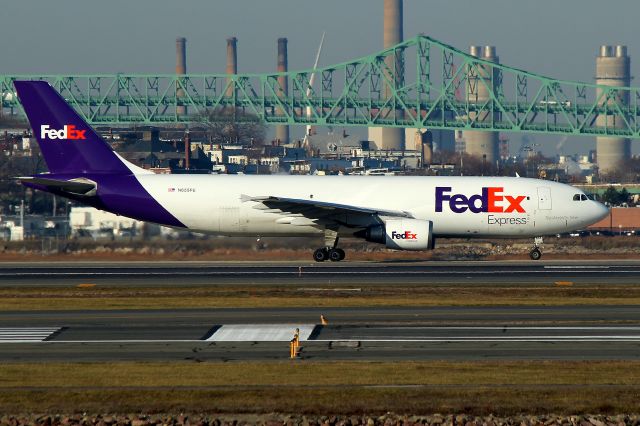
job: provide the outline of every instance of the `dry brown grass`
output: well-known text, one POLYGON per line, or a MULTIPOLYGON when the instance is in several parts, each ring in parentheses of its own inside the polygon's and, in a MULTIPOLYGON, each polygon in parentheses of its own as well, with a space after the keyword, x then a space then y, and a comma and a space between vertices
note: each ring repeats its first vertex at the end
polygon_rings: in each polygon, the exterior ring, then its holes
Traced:
MULTIPOLYGON (((57 252, 42 253, 43 243, 37 239, 18 242, 5 242, 0 245, 0 262, 31 261, 150 261, 180 261, 185 260, 208 261, 310 261, 312 251, 321 241, 313 238, 263 238, 266 249, 257 249, 253 238, 219 238, 180 240, 155 239, 148 241, 139 240, 123 241, 61 240, 53 245, 57 252)), ((501 240, 482 240, 448 239, 439 240, 436 250, 424 252, 407 252, 388 250, 379 245, 365 243, 356 239, 345 239, 340 241, 348 252, 348 260, 356 261, 433 260, 443 259, 528 260, 527 254, 531 244, 531 239, 501 240), (512 254, 504 254, 507 246, 512 247, 506 251, 512 254)), ((585 238, 546 238, 544 258, 562 260, 611 259, 611 249, 616 249, 615 259, 636 259, 640 239, 633 237, 601 237, 593 236, 585 238)), ((51 241, 45 241, 44 247, 48 248, 51 241)))
POLYGON ((546 305, 640 305, 640 287, 633 285, 589 285, 557 286, 553 283, 545 284, 509 286, 474 285, 428 286, 372 286, 365 283, 350 283, 348 289, 327 285, 312 285, 313 291, 307 290, 309 285, 302 282, 300 286, 214 286, 167 288, 104 287, 99 285, 80 289, 75 284, 68 287, 46 288, 0 288, 0 310, 59 310, 156 309, 213 308, 318 307, 453 306, 546 305), (360 290, 351 292, 352 287, 360 290))
POLYGON ((428 385, 464 386, 545 385, 640 385, 640 361, 468 361, 462 362, 426 361, 375 362, 371 361, 305 362, 208 362, 204 363, 144 362, 72 363, 9 363, 0 365, 0 389, 36 386, 62 388, 145 387, 270 386, 333 386, 428 385))
POLYGON ((0 409, 4 413, 207 413, 257 414, 278 413, 313 414, 383 414, 387 412, 408 413, 415 415, 438 413, 464 413, 474 415, 489 415, 542 414, 553 413, 558 415, 635 413, 639 411, 640 387, 606 388, 583 387, 579 388, 541 388, 533 389, 525 387, 498 388, 490 387, 470 388, 436 388, 398 389, 362 388, 310 389, 304 387, 264 389, 239 388, 226 390, 208 390, 169 388, 162 390, 110 390, 14 391, 0 395, 0 409))
POLYGON ((417 414, 440 412, 461 412, 474 414, 555 413, 584 413, 637 412, 640 399, 640 362, 441 362, 416 362, 260 363, 111 363, 89 364, 12 364, 0 366, 0 411, 7 413, 30 412, 179 412, 248 413, 289 412, 304 413, 383 413, 387 411, 417 414))

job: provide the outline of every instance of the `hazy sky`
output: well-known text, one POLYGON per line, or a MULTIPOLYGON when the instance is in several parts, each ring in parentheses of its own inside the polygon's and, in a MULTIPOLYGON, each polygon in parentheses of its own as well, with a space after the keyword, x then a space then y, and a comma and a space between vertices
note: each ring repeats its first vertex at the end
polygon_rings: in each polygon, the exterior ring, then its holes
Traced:
MULTIPOLYGON (((321 65, 340 62, 377 51, 382 47, 382 0, 16 0, 3 0, 0 24, 0 74, 31 73, 172 73, 175 66, 175 37, 186 36, 188 72, 224 72, 226 37, 238 36, 239 72, 267 72, 275 69, 277 37, 289 37, 289 64, 291 70, 311 67, 321 34, 327 32, 321 65)), ((638 19, 640 15, 640 0, 405 0, 405 39, 422 32, 464 50, 471 44, 495 44, 502 63, 561 79, 593 81, 595 73, 595 58, 600 44, 627 44, 632 58, 632 75, 640 58, 640 41, 638 37, 638 19)), ((578 151, 576 142, 571 139, 567 152, 578 151)), ((583 138, 581 143, 594 145, 591 138, 583 138)))

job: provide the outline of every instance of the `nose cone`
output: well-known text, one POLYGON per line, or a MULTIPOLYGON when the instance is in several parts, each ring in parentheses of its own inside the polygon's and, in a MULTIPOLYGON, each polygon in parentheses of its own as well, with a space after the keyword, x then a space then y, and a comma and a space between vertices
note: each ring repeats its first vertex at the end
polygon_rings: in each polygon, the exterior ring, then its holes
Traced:
POLYGON ((593 219, 593 223, 597 222, 603 219, 608 216, 610 212, 608 207, 601 203, 596 201, 592 201, 593 219))

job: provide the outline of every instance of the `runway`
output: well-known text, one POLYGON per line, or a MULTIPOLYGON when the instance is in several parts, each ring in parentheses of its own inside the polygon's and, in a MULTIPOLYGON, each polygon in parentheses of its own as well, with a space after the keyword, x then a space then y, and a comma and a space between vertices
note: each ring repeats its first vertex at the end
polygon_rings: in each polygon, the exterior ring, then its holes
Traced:
POLYGON ((7 263, 0 265, 0 287, 27 286, 57 286, 88 282, 104 285, 140 287, 151 286, 243 285, 294 285, 319 283, 389 285, 396 283, 409 284, 447 285, 459 283, 484 285, 488 283, 495 285, 511 285, 567 281, 586 284, 640 284, 640 262, 635 261, 507 262, 421 262, 398 262, 366 263, 362 262, 328 263, 319 264, 302 262, 262 263, 171 262, 147 263, 7 263))
POLYGON ((318 325, 319 309, 240 309, 137 311, 5 312, 0 319, 0 362, 48 361, 181 360, 288 360, 288 343, 297 327, 300 331, 303 349, 301 359, 324 360, 462 359, 640 359, 640 310, 635 306, 593 307, 592 306, 522 308, 498 307, 384 308, 336 308, 323 310, 330 322, 326 325, 318 325))
MULTIPOLYGON (((0 362, 151 360, 286 360, 289 354, 289 341, 297 328, 303 342, 302 359, 330 360, 513 359, 640 359, 640 308, 636 305, 589 305, 567 306, 353 307, 311 308, 265 308, 23 311, 3 312, 0 316, 0 362), (320 315, 328 319, 328 324, 320 325, 320 315)), ((501 287, 525 285, 547 285, 559 282, 588 286, 640 285, 640 261, 509 262, 421 262, 408 262, 319 264, 303 262, 262 263, 246 262, 78 263, 7 263, 0 265, 0 288, 68 287, 83 285, 120 288, 212 286, 295 286, 306 291, 334 286, 357 289, 359 284, 370 286, 421 286, 442 287, 455 285, 501 287)))

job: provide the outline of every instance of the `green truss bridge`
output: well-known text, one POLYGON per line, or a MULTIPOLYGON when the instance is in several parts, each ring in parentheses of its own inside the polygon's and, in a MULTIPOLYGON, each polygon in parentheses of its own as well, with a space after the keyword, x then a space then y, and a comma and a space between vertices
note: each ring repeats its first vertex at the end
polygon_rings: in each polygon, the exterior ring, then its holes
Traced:
POLYGON ((3 114, 22 114, 12 81, 27 79, 47 80, 93 125, 193 123, 209 120, 232 114, 237 121, 262 121, 266 124, 368 126, 548 133, 553 134, 620 136, 635 138, 640 136, 640 88, 600 86, 594 84, 557 80, 477 58, 431 38, 421 35, 395 46, 366 57, 332 66, 299 72, 227 75, 223 74, 151 75, 130 74, 98 75, 0 75, 0 90, 3 114))

